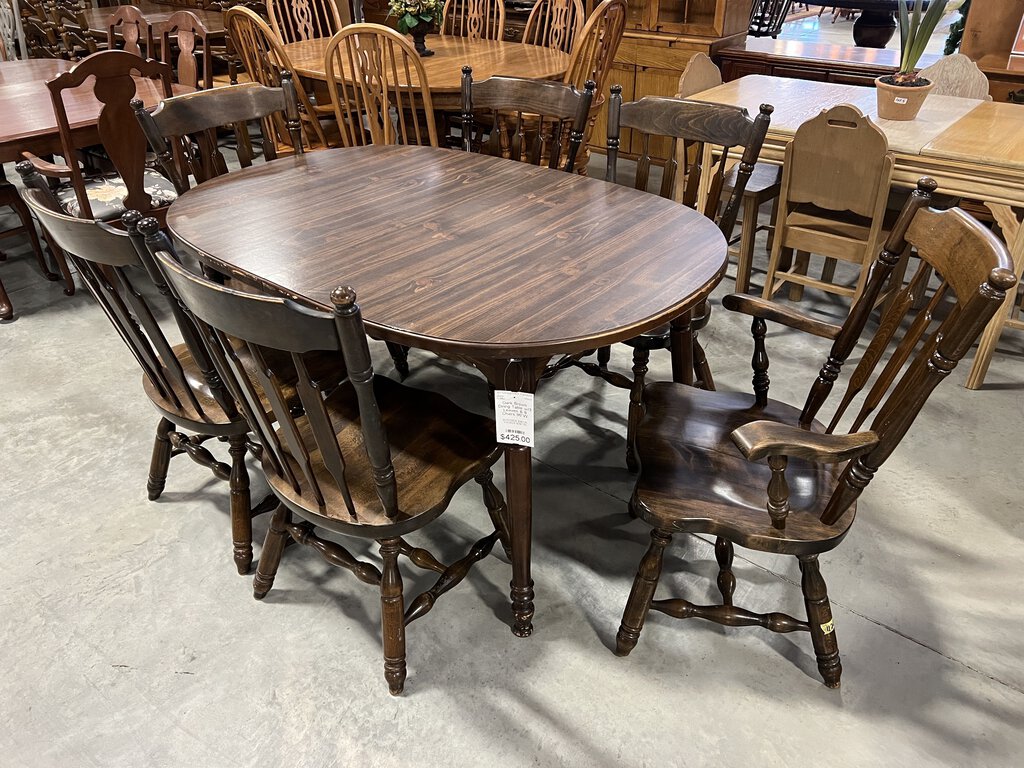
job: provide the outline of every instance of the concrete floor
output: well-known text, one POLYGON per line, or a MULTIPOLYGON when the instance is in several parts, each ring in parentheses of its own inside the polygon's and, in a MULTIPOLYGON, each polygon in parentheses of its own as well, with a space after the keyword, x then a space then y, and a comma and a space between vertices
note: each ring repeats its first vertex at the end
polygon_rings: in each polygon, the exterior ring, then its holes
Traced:
MULTIPOLYGON (((0 438, 0 507, 10 526, 0 545, 5 575, 0 605, 4 673, 0 686, 0 766, 19 766, 396 766, 901 765, 1016 766, 1024 749, 1024 613, 1020 601, 1024 556, 1019 452, 1024 395, 1024 335, 1005 333, 983 391, 964 391, 967 368, 961 365, 931 398, 913 430, 864 495, 857 524, 843 545, 823 559, 844 666, 843 687, 835 692, 821 686, 808 638, 651 617, 633 655, 621 660, 609 650, 649 529, 625 514, 632 481, 623 464, 626 393, 571 370, 544 386, 537 400, 538 448, 534 451, 536 634, 525 641, 509 633, 508 562, 492 555, 408 633, 410 673, 404 697, 391 698, 383 682, 377 593, 301 547, 287 550, 275 588, 262 604, 251 598, 251 578, 237 576, 231 559, 226 485, 182 457, 174 460, 163 499, 147 502, 144 485, 156 415, 143 394, 137 366, 84 289, 71 299, 41 278, 25 250, 8 241, 11 257, 0 269, 19 316, 0 328, 0 384, 4 397, 0 438)), ((737 552, 738 603, 756 610, 802 611, 795 560, 737 552)), ((749 388, 749 324, 718 307, 704 338, 720 390, 749 388)), ((824 348, 790 332, 771 331, 773 394, 801 399, 822 358, 824 348)), ((701 600, 714 596, 712 548, 701 539, 679 537, 667 560, 663 585, 701 600)), ((486 515, 472 483, 433 529, 416 538, 451 558, 486 529, 486 515)), ((486 409, 485 387, 472 370, 414 352, 410 385, 438 388, 470 408, 486 409)), ((669 378, 666 355, 656 355, 651 378, 669 378)), ((612 365, 627 367, 628 350, 617 348, 612 365)), ((392 371, 383 349, 376 349, 379 371, 392 371)), ((817 310, 835 315, 835 305, 819 301, 817 310)), ((252 465, 256 499, 264 486, 252 465)), ((261 542, 268 519, 254 522, 261 542)))

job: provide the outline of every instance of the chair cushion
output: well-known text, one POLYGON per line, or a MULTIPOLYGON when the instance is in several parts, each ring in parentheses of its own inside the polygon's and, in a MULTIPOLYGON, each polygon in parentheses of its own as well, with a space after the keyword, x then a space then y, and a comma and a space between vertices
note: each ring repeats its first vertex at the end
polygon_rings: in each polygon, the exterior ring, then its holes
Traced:
MULTIPOLYGON (((835 525, 825 525, 818 520, 835 488, 841 467, 790 458, 786 473, 792 508, 784 532, 773 528, 767 510, 767 489, 771 474, 766 461, 748 462, 730 438, 731 431, 742 425, 759 419, 797 425, 800 409, 771 400, 766 408, 756 408, 752 394, 708 391, 670 383, 651 383, 644 390, 645 415, 637 431, 637 449, 641 467, 635 491, 637 512, 652 524, 671 530, 722 535, 746 547, 793 554, 827 551, 840 542, 855 517, 855 507, 847 511, 835 525)), ((823 427, 815 422, 811 430, 823 433, 823 427)))
MULTIPOLYGON (((121 176, 113 176, 89 178, 85 179, 86 191, 95 220, 108 221, 119 218, 125 212, 124 199, 129 193, 121 176)), ((177 193, 172 183, 159 173, 151 169, 144 169, 144 189, 151 196, 153 207, 164 207, 177 199, 177 193)), ((70 216, 79 217, 81 211, 78 199, 73 186, 68 183, 57 190, 56 197, 63 210, 70 216)))

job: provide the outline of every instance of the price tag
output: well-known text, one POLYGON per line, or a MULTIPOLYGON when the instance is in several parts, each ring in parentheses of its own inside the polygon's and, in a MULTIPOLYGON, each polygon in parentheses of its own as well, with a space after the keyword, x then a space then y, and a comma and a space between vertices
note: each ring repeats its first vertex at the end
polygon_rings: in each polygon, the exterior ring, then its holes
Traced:
POLYGON ((504 390, 496 390, 494 394, 497 442, 534 448, 534 394, 526 392, 516 392, 504 390))
POLYGON ((896 104, 903 105, 908 103, 908 98, 904 97, 895 97, 894 99, 894 103, 896 104))

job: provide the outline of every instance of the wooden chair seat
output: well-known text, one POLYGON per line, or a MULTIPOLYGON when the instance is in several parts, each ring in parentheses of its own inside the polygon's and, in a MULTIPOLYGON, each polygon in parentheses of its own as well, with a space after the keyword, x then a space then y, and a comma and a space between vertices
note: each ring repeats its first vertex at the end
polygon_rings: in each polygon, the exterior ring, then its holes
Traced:
MULTIPOLYGON (((744 196, 752 196, 759 201, 758 204, 765 202, 778 195, 781 185, 779 174, 780 168, 766 163, 756 163, 744 191, 744 196)), ((735 186, 739 170, 739 165, 735 165, 724 174, 722 187, 723 195, 728 195, 735 186)))
MULTIPOLYGON (((377 539, 401 535, 414 531, 442 513, 456 490, 492 463, 496 455, 493 420, 464 411, 446 398, 434 393, 411 389, 383 376, 374 376, 373 386, 391 449, 396 481, 400 490, 398 515, 390 519, 386 516, 368 463, 355 392, 350 382, 343 383, 325 404, 339 445, 346 459, 346 481, 355 509, 355 516, 347 514, 345 501, 317 449, 310 452, 310 461, 326 504, 318 508, 308 504, 312 494, 303 479, 301 467, 290 454, 287 458, 300 485, 299 494, 288 480, 270 471, 266 475, 275 493, 301 510, 301 514, 326 528, 346 534, 377 539)), ((315 445, 311 428, 307 421, 299 427, 303 445, 315 445)))
POLYGON ((199 402, 205 416, 198 413, 191 403, 185 389, 180 383, 171 381, 180 405, 173 402, 160 391, 149 376, 143 375, 142 380, 144 391, 156 407, 165 417, 178 421, 189 421, 195 424, 194 429, 209 434, 222 434, 216 429, 220 425, 225 427, 224 435, 237 432, 239 420, 237 414, 228 416, 213 395, 210 387, 185 343, 172 346, 172 352, 179 363, 189 388, 199 402))
MULTIPOLYGON (((113 221, 119 219, 127 210, 124 202, 129 193, 127 186, 122 178, 116 174, 112 176, 85 178, 85 190, 91 206, 94 220, 105 221, 113 221)), ((154 207, 164 207, 176 200, 178 196, 173 183, 159 173, 151 169, 144 169, 143 174, 143 189, 152 199, 154 207)), ((74 187, 69 183, 58 188, 55 192, 55 196, 62 210, 70 216, 82 217, 81 206, 74 187)))
MULTIPOLYGON (((644 390, 645 415, 638 429, 637 447, 641 468, 635 492, 634 511, 649 523, 661 529, 721 536, 759 550, 793 555, 824 552, 839 544, 856 516, 854 504, 835 525, 825 525, 819 519, 838 481, 836 466, 792 458, 787 466, 791 508, 784 532, 774 528, 765 510, 765 492, 772 474, 766 463, 746 460, 730 436, 734 429, 750 422, 764 420, 797 426, 801 409, 771 399, 765 407, 757 407, 753 394, 711 391, 665 383, 651 383, 644 390), (687 472, 678 472, 679 461, 685 462, 687 472)), ((825 428, 815 421, 810 431, 825 432, 825 428)))
POLYGON ((870 232, 872 223, 871 219, 851 212, 827 212, 813 204, 801 204, 796 206, 786 219, 787 226, 804 230, 810 232, 816 232, 842 238, 847 238, 862 241, 870 232))

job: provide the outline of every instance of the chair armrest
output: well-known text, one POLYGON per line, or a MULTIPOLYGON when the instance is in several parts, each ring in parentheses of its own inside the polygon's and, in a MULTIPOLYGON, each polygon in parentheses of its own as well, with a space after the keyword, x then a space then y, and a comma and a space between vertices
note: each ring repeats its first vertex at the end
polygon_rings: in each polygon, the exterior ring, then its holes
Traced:
POLYGON ((743 425, 732 432, 730 437, 747 459, 753 461, 769 456, 779 455, 829 463, 839 463, 866 453, 878 444, 878 435, 870 430, 842 435, 815 433, 790 425, 764 420, 760 420, 743 425))
POLYGON ((723 298, 722 303, 726 309, 783 324, 791 328, 817 336, 833 340, 838 336, 841 326, 809 318, 789 308, 759 297, 743 294, 730 294, 723 298))
POLYGON ((29 152, 23 152, 22 157, 26 160, 32 163, 33 167, 39 174, 52 178, 68 178, 73 172, 71 168, 65 165, 58 165, 45 161, 29 152))

